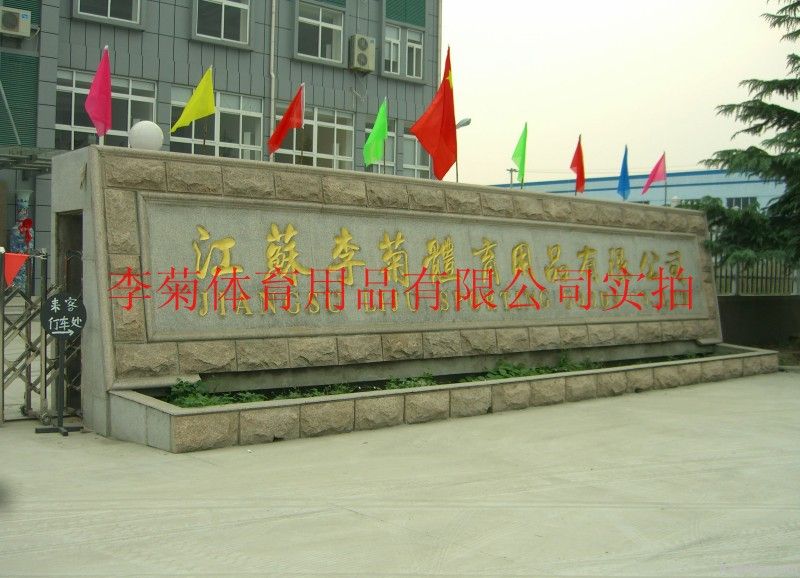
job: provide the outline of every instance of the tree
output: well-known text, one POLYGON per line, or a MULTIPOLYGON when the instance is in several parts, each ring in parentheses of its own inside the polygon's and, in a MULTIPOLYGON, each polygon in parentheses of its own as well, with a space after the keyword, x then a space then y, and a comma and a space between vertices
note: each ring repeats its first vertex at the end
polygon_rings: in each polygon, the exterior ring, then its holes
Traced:
POLYGON ((719 198, 707 196, 700 199, 682 201, 679 207, 705 211, 711 236, 706 245, 713 256, 721 258, 721 262, 733 265, 742 265, 745 271, 751 265, 762 259, 785 259, 785 232, 776 230, 770 223, 770 217, 761 210, 757 203, 743 208, 726 208, 719 198))
MULTIPOLYGON (((755 250, 765 250, 772 253, 779 252, 790 263, 800 265, 800 111, 775 103, 773 99, 780 98, 795 102, 800 95, 800 54, 789 54, 787 58, 788 74, 786 78, 770 80, 748 79, 739 84, 748 89, 750 100, 736 104, 726 104, 718 107, 718 114, 731 117, 750 126, 735 133, 765 137, 760 146, 751 146, 745 149, 731 149, 719 151, 703 162, 708 166, 722 168, 732 173, 742 173, 785 184, 785 193, 767 207, 767 215, 774 232, 768 241, 772 246, 751 247, 755 250)), ((783 40, 795 42, 800 38, 800 0, 780 0, 784 5, 773 13, 763 15, 771 27, 784 30, 783 40)), ((736 240, 735 245, 742 245, 736 240)))

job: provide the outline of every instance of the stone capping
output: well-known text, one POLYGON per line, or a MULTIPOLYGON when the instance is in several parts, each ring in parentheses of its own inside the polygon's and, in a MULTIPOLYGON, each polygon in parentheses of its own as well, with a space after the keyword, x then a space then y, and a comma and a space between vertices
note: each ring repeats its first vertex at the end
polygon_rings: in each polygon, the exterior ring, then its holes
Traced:
MULTIPOLYGON (((283 408, 299 408, 292 414, 283 411, 282 420, 297 418, 300 438, 430 420, 497 412, 570 401, 686 385, 778 371, 777 352, 737 346, 720 345, 719 354, 704 358, 621 366, 600 369, 421 387, 285 400, 243 403, 195 408, 181 408, 136 391, 110 391, 117 402, 111 406, 125 404, 124 417, 136 414, 145 425, 146 431, 134 437, 129 433, 136 428, 128 424, 120 430, 126 433, 111 436, 130 441, 134 441, 176 453, 240 444, 242 440, 258 440, 266 437, 251 429, 258 426, 260 420, 249 420, 243 423, 238 417, 241 412, 261 413, 268 422, 270 413, 283 408), (424 420, 408 413, 408 400, 425 398, 419 394, 437 394, 437 400, 444 392, 449 394, 449 410, 438 410, 424 420), (397 398, 406 406, 405 415, 392 418, 378 415, 373 419, 363 414, 370 409, 358 400, 397 398), (537 384, 554 381, 558 387, 572 393, 551 401, 538 399, 537 384), (600 391, 598 385, 604 382, 602 375, 623 374, 627 377, 624 391, 600 391), (182 435, 192 437, 189 416, 195 416, 203 426, 214 429, 218 435, 196 435, 196 441, 175 438, 182 435), (453 393, 466 390, 484 390, 488 395, 488 404, 477 395, 472 400, 459 395, 459 411, 453 412, 453 393), (233 422, 240 428, 235 439, 231 429, 233 422), (324 419, 335 419, 336 423, 313 423, 324 419), (149 431, 151 421, 160 430, 154 433, 149 431), (356 405, 361 408, 361 420, 356 417, 356 405), (369 427, 359 427, 358 423, 370 423, 369 427), (315 406, 315 411, 302 411, 315 406), (635 384, 630 382, 647 376, 635 384)), ((373 404, 376 412, 380 411, 380 404, 373 404)))
POLYGON ((303 178, 319 183, 319 190, 310 195, 290 192, 283 196, 290 199, 326 205, 330 203, 378 207, 390 206, 404 210, 422 210, 432 213, 511 218, 543 222, 552 221, 582 225, 597 225, 600 219, 608 221, 607 226, 615 228, 689 234, 705 236, 707 229, 705 217, 701 212, 693 210, 641 205, 623 206, 616 202, 591 199, 556 197, 549 193, 519 192, 508 188, 423 180, 414 178, 238 159, 212 158, 176 152, 146 151, 91 145, 98 152, 105 186, 118 189, 161 191, 183 194, 203 194, 222 197, 238 196, 264 200, 282 198, 277 181, 280 177, 303 178), (207 173, 219 184, 219 190, 198 189, 196 180, 207 173), (388 192, 379 198, 369 192, 376 183, 384 183, 388 192), (138 173, 129 175, 121 171, 130 165, 137 167, 138 173), (255 188, 261 185, 265 187, 263 194, 255 188), (366 183, 366 197, 361 189, 366 183), (543 209, 538 211, 538 204, 543 204, 543 209))

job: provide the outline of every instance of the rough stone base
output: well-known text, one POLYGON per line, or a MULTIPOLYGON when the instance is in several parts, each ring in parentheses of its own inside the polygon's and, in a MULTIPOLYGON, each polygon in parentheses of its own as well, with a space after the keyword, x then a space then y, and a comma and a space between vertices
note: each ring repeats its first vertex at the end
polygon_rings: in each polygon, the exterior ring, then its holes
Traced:
POLYGON ((302 405, 300 409, 300 432, 303 437, 310 437, 340 433, 345 433, 353 430, 354 424, 354 400, 344 400, 320 403, 310 403, 302 405))
POLYGON ((294 439, 300 437, 300 407, 293 407, 269 408, 240 412, 240 421, 239 443, 242 445, 294 439))
POLYGON ((486 387, 474 387, 459 389, 453 389, 450 393, 450 417, 466 417, 485 414, 489 412, 492 408, 492 387, 484 386, 486 387))
POLYGON ((778 370, 777 353, 739 348, 747 353, 732 354, 711 358, 657 363, 598 370, 462 384, 444 385, 389 392, 362 393, 328 397, 220 406, 216 408, 182 409, 140 393, 129 391, 113 391, 110 406, 113 437, 156 447, 177 453, 223 447, 318 436, 470 416, 610 396, 733 378, 778 370))
POLYGON ((358 399, 355 402, 355 430, 361 430, 374 429, 393 426, 402 424, 404 419, 404 407, 403 398, 399 396, 382 396, 382 397, 358 399))
POLYGON ((428 393, 421 393, 409 394, 405 396, 405 417, 406 423, 421 423, 436 420, 447 419, 449 416, 449 410, 450 398, 449 391, 433 391, 428 393))

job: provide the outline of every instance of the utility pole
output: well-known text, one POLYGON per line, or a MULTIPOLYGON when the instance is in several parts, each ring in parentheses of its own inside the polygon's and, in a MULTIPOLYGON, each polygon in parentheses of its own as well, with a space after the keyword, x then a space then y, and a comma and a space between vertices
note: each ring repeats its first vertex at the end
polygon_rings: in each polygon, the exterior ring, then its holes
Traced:
POLYGON ((509 172, 510 178, 510 186, 512 186, 513 188, 514 173, 519 171, 515 168, 507 168, 509 169, 505 169, 509 172))

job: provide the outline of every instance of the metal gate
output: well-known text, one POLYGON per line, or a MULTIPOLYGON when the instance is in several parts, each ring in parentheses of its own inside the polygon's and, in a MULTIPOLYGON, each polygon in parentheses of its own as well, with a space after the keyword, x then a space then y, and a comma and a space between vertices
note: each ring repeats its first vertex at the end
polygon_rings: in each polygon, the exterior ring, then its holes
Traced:
MULTIPOLYGON (((2 324, 0 335, 0 366, 2 370, 2 389, 0 393, 0 424, 6 419, 20 418, 38 419, 46 424, 50 422, 51 410, 48 399, 49 391, 55 385, 57 371, 56 340, 41 331, 40 320, 42 304, 50 296, 64 290, 59 284, 47 284, 48 256, 46 251, 40 250, 31 254, 22 269, 26 272, 23 286, 14 285, 8 286, 0 279, 0 320, 2 324), (34 278, 38 263, 40 274, 38 292, 34 290, 35 285, 34 278), (9 401, 20 401, 15 411, 6 411, 9 401), (6 399, 8 391, 13 394, 6 399)), ((67 415, 80 415, 80 335, 65 343, 67 415)), ((63 262, 64 270, 69 272, 71 261, 80 258, 80 253, 69 252, 63 262)), ((4 253, 0 252, 0 271, 5 271, 4 253)), ((68 275, 59 275, 63 280, 68 275)))

